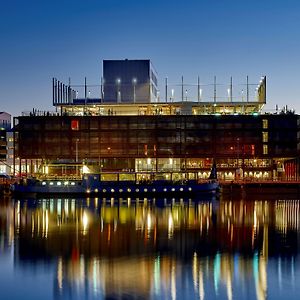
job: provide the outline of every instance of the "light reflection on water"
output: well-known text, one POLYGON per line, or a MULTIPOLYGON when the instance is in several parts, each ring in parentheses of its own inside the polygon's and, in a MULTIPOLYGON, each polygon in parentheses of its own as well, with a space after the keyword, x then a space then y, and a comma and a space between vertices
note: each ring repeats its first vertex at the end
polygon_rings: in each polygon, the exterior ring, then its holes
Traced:
POLYGON ((41 296, 45 299, 235 299, 280 299, 285 296, 295 300, 300 292, 300 271, 298 255, 300 242, 299 217, 299 200, 256 200, 208 199, 201 201, 189 199, 101 199, 97 198, 79 199, 66 198, 58 199, 1 199, 0 206, 0 285, 3 299, 37 299, 41 296))

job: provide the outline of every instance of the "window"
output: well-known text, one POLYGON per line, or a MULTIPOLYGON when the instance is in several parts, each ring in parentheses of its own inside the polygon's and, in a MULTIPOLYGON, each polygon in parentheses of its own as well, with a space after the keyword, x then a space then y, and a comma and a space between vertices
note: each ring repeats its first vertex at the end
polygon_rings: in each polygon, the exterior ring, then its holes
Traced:
POLYGON ((262 139, 264 143, 268 142, 268 132, 263 132, 262 135, 262 139))
POLYGON ((268 154, 268 145, 263 145, 263 154, 266 155, 268 154))
POLYGON ((262 121, 263 125, 263 129, 267 129, 268 127, 268 120, 267 119, 263 119, 262 121))
POLYGON ((74 130, 79 130, 79 121, 77 120, 72 120, 71 123, 71 129, 74 130))

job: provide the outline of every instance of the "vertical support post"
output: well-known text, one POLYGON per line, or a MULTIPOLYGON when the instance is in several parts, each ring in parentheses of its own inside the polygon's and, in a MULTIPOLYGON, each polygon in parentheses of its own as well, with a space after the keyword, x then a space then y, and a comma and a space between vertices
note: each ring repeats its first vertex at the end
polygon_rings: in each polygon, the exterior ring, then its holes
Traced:
POLYGON ((197 92, 198 98, 198 102, 200 102, 200 79, 198 75, 197 86, 197 90, 198 94, 197 92))
POLYGON ((230 102, 233 102, 233 80, 231 75, 230 84, 230 102))
POLYGON ((86 106, 87 98, 87 80, 85 76, 84 89, 85 87, 85 104, 86 106))
POLYGON ((63 85, 60 81, 60 103, 62 103, 62 99, 63 95, 62 97, 63 94, 63 90, 62 92, 63 86, 63 85))
POLYGON ((71 78, 69 77, 68 92, 68 103, 71 103, 72 94, 71 83, 71 78))
POLYGON ((264 92, 264 103, 266 103, 267 86, 266 77, 266 76, 264 76, 264 89, 265 87, 264 92))
POLYGON ((165 81, 165 102, 169 102, 167 101, 168 97, 168 79, 166 76, 165 81))
POLYGON ((52 94, 53 106, 55 103, 55 80, 53 76, 52 81, 52 90, 53 96, 52 94))
POLYGON ((217 94, 216 85, 216 76, 214 76, 214 102, 216 103, 217 94))
POLYGON ((28 168, 27 159, 25 159, 25 173, 26 179, 28 175, 27 170, 28 168))
POLYGON ((66 101, 66 87, 63 83, 63 101, 61 102, 65 103, 66 101))
POLYGON ((59 105, 60 101, 60 81, 58 81, 57 84, 57 102, 59 105))
POLYGON ((58 86, 57 79, 55 79, 55 104, 57 104, 58 100, 58 86))
POLYGON ((246 98, 247 96, 247 102, 249 102, 249 83, 248 74, 247 77, 247 81, 246 79, 247 83, 247 87, 245 88, 247 88, 246 93, 247 93, 246 98))
POLYGON ((30 174, 31 176, 34 172, 33 167, 33 162, 31 158, 30 161, 30 174))
POLYGON ((59 96, 60 98, 59 94, 60 84, 58 80, 57 79, 56 86, 56 102, 58 105, 59 101, 59 96))
POLYGON ((181 80, 181 95, 182 93, 181 97, 182 95, 181 99, 182 97, 182 103, 184 99, 184 85, 183 81, 184 83, 183 77, 182 75, 181 80))
POLYGON ((22 160, 20 156, 19 158, 19 175, 21 178, 22 171, 22 167, 21 169, 22 163, 21 162, 22 160))

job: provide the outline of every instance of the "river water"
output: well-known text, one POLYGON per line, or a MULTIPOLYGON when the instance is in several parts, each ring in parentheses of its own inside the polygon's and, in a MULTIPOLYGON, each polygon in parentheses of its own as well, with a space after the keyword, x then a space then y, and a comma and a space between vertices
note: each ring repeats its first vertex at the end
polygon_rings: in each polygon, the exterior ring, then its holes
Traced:
POLYGON ((16 199, 6 198, 0 199, 0 299, 184 299, 299 299, 300 291, 300 263, 299 258, 300 240, 299 199, 291 196, 261 196, 251 199, 232 199, 231 197, 198 199, 132 198, 116 199, 112 198, 102 199, 98 198, 76 199, 71 198, 33 199, 16 199))

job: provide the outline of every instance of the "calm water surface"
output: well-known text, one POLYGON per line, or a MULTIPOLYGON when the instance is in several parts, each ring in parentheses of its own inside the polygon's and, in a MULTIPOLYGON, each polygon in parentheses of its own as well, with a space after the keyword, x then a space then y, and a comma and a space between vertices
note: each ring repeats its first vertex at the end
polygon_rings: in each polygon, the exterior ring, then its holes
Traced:
POLYGON ((299 249, 300 243, 299 200, 288 200, 284 197, 267 200, 265 198, 237 200, 223 198, 219 201, 212 199, 195 200, 185 199, 71 199, 0 199, 0 299, 201 299, 299 299, 300 291, 300 272, 299 249))

